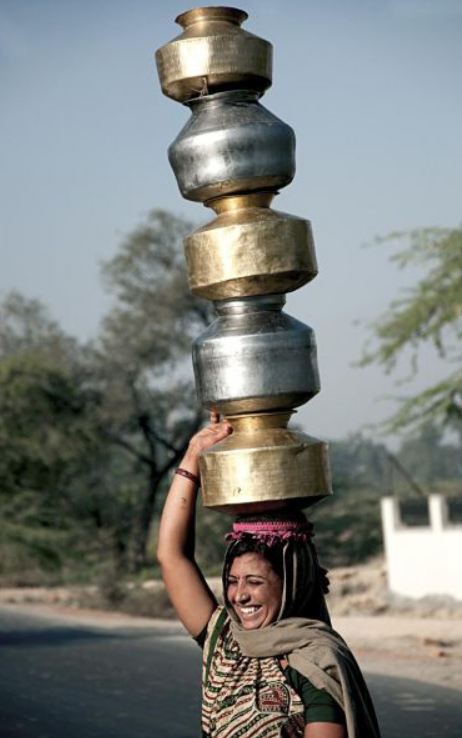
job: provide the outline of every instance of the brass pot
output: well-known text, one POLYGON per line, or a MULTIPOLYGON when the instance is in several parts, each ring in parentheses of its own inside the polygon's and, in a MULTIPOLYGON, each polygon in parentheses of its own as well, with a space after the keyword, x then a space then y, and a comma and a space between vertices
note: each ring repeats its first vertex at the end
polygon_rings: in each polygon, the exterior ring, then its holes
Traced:
POLYGON ((272 44, 240 28, 241 23, 247 19, 247 13, 236 8, 222 7, 198 7, 183 13, 176 18, 176 22, 184 29, 183 33, 159 49, 155 54, 158 73, 163 93, 178 101, 183 102, 202 94, 238 87, 257 90, 262 92, 272 85, 272 44))
POLYGON ((200 464, 203 505, 232 514, 260 512, 289 506, 308 507, 332 493, 327 444, 300 431, 290 430, 286 428, 291 412, 228 417, 234 432, 224 440, 202 454, 200 464))
POLYGON ((273 210, 269 206, 273 197, 273 193, 255 193, 251 194, 220 198, 208 203, 219 214, 216 219, 188 235, 184 241, 190 288, 193 294, 212 300, 220 300, 238 297, 291 292, 312 280, 317 275, 317 264, 310 221, 273 210))

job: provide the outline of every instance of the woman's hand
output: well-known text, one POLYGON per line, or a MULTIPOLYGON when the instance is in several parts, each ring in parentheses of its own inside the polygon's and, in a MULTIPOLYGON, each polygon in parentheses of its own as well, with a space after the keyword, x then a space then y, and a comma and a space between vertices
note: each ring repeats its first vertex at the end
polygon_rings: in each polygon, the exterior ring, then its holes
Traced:
POLYGON ((219 413, 214 412, 210 412, 210 424, 203 428, 191 438, 184 460, 186 463, 188 470, 196 472, 198 465, 199 456, 214 445, 228 436, 232 431, 232 427, 228 421, 224 420, 220 421, 219 413))

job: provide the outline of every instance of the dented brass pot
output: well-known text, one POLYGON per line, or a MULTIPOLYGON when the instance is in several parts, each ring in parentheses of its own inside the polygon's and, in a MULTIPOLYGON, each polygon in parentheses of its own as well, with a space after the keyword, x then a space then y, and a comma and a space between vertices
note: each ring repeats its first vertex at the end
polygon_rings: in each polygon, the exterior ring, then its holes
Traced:
POLYGON ((227 418, 233 426, 233 433, 224 440, 202 454, 200 460, 201 484, 204 505, 232 514, 260 512, 288 506, 307 507, 332 494, 327 444, 304 433, 286 428, 291 413, 279 413, 227 418))
POLYGON ((187 199, 204 202, 224 195, 262 190, 277 190, 289 184, 295 175, 295 135, 292 128, 259 103, 257 92, 249 90, 230 90, 192 99, 187 104, 191 111, 191 117, 168 149, 168 156, 182 195, 187 199))
POLYGON ((315 336, 312 328, 281 311, 285 301, 284 295, 266 295, 216 302, 218 317, 193 344, 193 362, 199 401, 205 407, 224 414, 240 414, 292 408, 303 404, 313 397, 320 389, 315 336))
POLYGON ((182 33, 156 51, 156 62, 162 90, 164 94, 180 102, 186 101, 200 94, 206 94, 221 89, 241 87, 263 91, 272 85, 272 45, 267 41, 244 30, 240 26, 248 17, 247 13, 236 8, 222 7, 199 7, 183 13, 176 18, 176 22, 184 29, 182 33))
POLYGON ((269 208, 273 193, 254 193, 246 195, 224 197, 209 203, 219 215, 216 219, 187 236, 184 242, 190 288, 193 294, 212 300, 223 300, 237 297, 290 292, 312 280, 317 275, 317 265, 310 221, 269 208))

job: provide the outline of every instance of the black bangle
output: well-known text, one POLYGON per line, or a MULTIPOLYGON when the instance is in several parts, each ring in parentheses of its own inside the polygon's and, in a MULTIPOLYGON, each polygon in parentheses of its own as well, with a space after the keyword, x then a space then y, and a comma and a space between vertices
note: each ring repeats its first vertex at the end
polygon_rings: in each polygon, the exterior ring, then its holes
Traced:
POLYGON ((200 478, 196 475, 194 473, 190 472, 187 470, 180 467, 175 470, 175 474, 177 474, 186 478, 193 482, 196 486, 200 487, 200 478))

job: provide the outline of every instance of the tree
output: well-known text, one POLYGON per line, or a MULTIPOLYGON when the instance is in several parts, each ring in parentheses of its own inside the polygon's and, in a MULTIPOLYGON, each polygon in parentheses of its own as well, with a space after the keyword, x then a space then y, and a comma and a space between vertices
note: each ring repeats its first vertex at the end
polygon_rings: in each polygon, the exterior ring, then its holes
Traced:
POLYGON ((0 508, 2 524, 2 574, 23 570, 23 581, 27 580, 27 566, 58 571, 69 550, 69 536, 83 542, 82 522, 85 516, 77 514, 75 500, 83 498, 87 485, 78 486, 86 472, 89 458, 100 456, 101 447, 93 420, 93 396, 86 384, 86 378, 80 361, 78 344, 62 332, 58 325, 48 317, 45 307, 37 300, 28 300, 17 293, 10 293, 0 307, 0 508))
POLYGON ((389 474, 389 464, 386 447, 358 434, 353 434, 345 439, 329 442, 333 479, 334 495, 307 512, 315 524, 316 542, 319 543, 319 552, 324 551, 325 561, 329 566, 344 566, 358 563, 376 555, 382 550, 380 515, 380 498, 387 489, 389 474))
POLYGON ((424 344, 432 343, 441 357, 445 358, 452 369, 442 381, 428 387, 422 392, 401 401, 401 406, 387 424, 388 430, 393 431, 419 426, 430 420, 442 426, 450 426, 461 432, 462 420, 462 229, 440 229, 433 228, 392 234, 378 241, 396 243, 407 242, 407 246, 391 257, 400 269, 412 264, 421 265, 426 271, 425 275, 412 287, 391 303, 386 314, 370 326, 372 337, 372 348, 366 349, 360 362, 362 366, 378 362, 388 373, 394 370, 398 361, 407 349, 411 351, 412 377, 418 370, 420 352, 424 344))
POLYGON ((103 274, 108 288, 116 296, 116 304, 104 323, 102 334, 94 349, 94 366, 101 398, 99 417, 103 435, 131 461, 131 477, 135 484, 133 507, 128 536, 128 553, 131 569, 136 571, 145 565, 147 545, 156 501, 168 482, 169 475, 184 454, 190 437, 200 426, 204 414, 196 401, 189 365, 192 339, 210 322, 213 310, 210 303, 193 297, 188 289, 183 252, 183 237, 193 228, 189 222, 160 210, 153 210, 142 224, 129 235, 114 258, 104 265, 103 274))
POLYGON ((0 307, 0 508, 10 519, 10 540, 20 534, 20 547, 28 547, 33 539, 48 540, 50 554, 60 565, 60 551, 84 551, 84 556, 99 565, 112 559, 114 572, 137 571, 147 563, 147 546, 156 502, 168 483, 170 474, 183 455, 190 437, 202 422, 202 412, 195 397, 189 361, 192 340, 211 321, 212 304, 195 299, 188 290, 182 246, 183 236, 193 228, 187 221, 162 211, 152 211, 143 223, 128 236, 112 260, 104 265, 104 279, 116 302, 106 318, 99 336, 91 346, 81 346, 50 319, 44 305, 13 292, 0 307), (79 529, 80 538, 63 540, 63 533, 79 529))
POLYGON ((0 360, 12 356, 37 352, 44 356, 52 357, 59 363, 69 366, 74 362, 79 351, 78 341, 64 333, 56 321, 51 318, 45 305, 38 300, 26 298, 17 291, 11 291, 4 299, 0 305, 0 360))
POLYGON ((398 453, 399 459, 413 479, 430 489, 440 492, 445 489, 449 491, 460 487, 460 479, 462 475, 462 456, 460 446, 448 442, 444 437, 443 431, 430 421, 419 428, 418 432, 403 440, 398 453))

